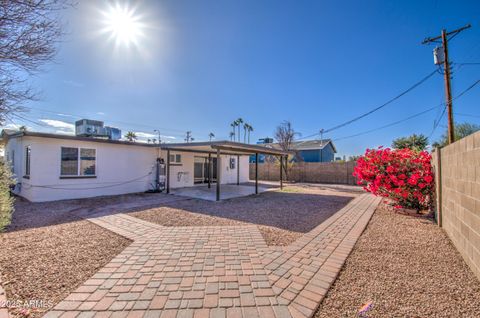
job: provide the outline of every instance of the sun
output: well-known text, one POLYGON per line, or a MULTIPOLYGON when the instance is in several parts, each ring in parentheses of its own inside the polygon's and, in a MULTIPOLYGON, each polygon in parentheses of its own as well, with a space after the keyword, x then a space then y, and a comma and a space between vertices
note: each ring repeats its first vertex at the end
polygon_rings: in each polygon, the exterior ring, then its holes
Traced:
POLYGON ((116 3, 109 6, 108 9, 103 12, 103 23, 104 25, 103 32, 109 34, 110 38, 115 41, 116 45, 121 45, 125 46, 138 45, 140 40, 144 35, 143 28, 143 24, 141 21, 141 16, 137 14, 135 9, 130 7, 126 4, 122 6, 120 3, 116 3))

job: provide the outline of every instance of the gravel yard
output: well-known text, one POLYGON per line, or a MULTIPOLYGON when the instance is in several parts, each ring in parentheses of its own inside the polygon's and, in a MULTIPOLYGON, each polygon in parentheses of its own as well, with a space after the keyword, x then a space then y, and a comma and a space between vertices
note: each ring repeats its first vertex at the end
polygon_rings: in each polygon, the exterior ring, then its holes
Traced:
MULTIPOLYGON (((74 202, 70 201, 51 203, 38 203, 33 204, 19 199, 17 204, 12 224, 9 228, 8 232, 0 234, 0 271, 3 284, 10 302, 36 300, 44 303, 31 313, 36 318, 64 298, 80 284, 86 280, 130 244, 130 241, 93 224, 85 220, 80 220, 69 211, 78 207, 74 202)), ((12 310, 12 314, 18 314, 17 310, 12 310)))
POLYGON ((315 317, 356 317, 360 307, 372 300, 373 308, 367 312, 367 317, 480 317, 480 283, 464 262, 442 229, 428 219, 398 214, 387 210, 384 205, 379 207, 372 218, 366 230, 360 238, 337 279, 322 303, 315 317))
POLYGON ((253 196, 238 198, 217 202, 213 202, 195 199, 190 199, 167 203, 160 207, 131 212, 133 216, 152 222, 166 226, 189 226, 257 224, 268 245, 288 245, 305 233, 311 230, 344 206, 359 193, 351 190, 318 186, 294 185, 286 187, 283 191, 265 192, 258 196, 253 196))

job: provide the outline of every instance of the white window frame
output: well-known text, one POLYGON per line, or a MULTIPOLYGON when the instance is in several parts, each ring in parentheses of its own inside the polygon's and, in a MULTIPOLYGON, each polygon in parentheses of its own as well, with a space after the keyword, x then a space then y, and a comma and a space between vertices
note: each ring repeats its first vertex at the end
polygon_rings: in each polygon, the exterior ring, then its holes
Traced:
POLYGON ((170 154, 170 163, 178 164, 182 163, 182 154, 170 154), (179 159, 177 162, 177 158, 179 158, 179 159), (173 157, 173 161, 172 159, 173 157))
POLYGON ((60 149, 60 178, 96 178, 98 173, 97 158, 97 148, 89 147, 83 147, 65 146, 61 146, 60 149), (64 174, 62 174, 62 148, 75 148, 78 150, 77 155, 77 174, 70 175, 64 174), (81 151, 82 149, 93 150, 95 151, 95 174, 91 175, 87 175, 81 174, 81 151))

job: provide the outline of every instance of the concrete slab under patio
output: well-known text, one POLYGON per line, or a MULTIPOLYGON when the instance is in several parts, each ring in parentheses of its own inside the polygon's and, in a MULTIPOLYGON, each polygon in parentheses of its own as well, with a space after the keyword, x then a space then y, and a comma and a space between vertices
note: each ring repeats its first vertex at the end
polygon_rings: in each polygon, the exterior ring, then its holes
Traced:
MULTIPOLYGON (((198 186, 191 187, 172 189, 170 193, 176 195, 198 199, 206 200, 211 201, 217 201, 216 188, 214 187, 208 187, 208 185, 196 185, 198 186)), ((256 194, 255 185, 248 183, 238 185, 234 184, 226 184, 222 185, 221 200, 236 198, 252 195, 256 194)), ((264 184, 266 185, 259 184, 258 189, 258 193, 274 190, 279 188, 279 186, 273 186, 270 184, 264 184)))

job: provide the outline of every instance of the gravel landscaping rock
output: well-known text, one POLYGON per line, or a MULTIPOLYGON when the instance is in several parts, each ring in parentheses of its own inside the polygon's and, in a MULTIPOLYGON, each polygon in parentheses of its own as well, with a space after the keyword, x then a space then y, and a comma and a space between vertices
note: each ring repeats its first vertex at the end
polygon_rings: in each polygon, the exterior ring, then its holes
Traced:
POLYGON ((155 223, 167 226, 189 226, 257 224, 268 245, 288 245, 305 233, 310 231, 348 203, 359 193, 342 189, 336 189, 320 186, 287 186, 283 191, 276 191, 266 192, 259 195, 232 199, 216 202, 194 199, 183 200, 164 204, 160 207, 131 212, 133 216, 155 223))
POLYGON ((323 301, 315 317, 357 317, 359 308, 370 301, 374 304, 365 317, 480 317, 480 283, 465 263, 442 229, 425 217, 414 217, 391 212, 381 205, 374 214, 366 230, 360 238, 351 254, 348 258, 339 276, 323 301))
MULTIPOLYGON (((72 292, 77 286, 85 281, 129 245, 130 241, 104 229, 88 221, 79 219, 69 212, 75 208, 75 204, 58 202, 56 208, 54 203, 36 204, 21 201, 17 204, 12 224, 9 228, 9 232, 0 234, 0 270, 2 281, 7 294, 7 299, 11 302, 35 300, 40 308, 34 309, 29 317, 38 317, 72 292), (41 209, 51 206, 51 210, 43 213, 41 209)), ((16 317, 21 310, 11 310, 16 317)))

